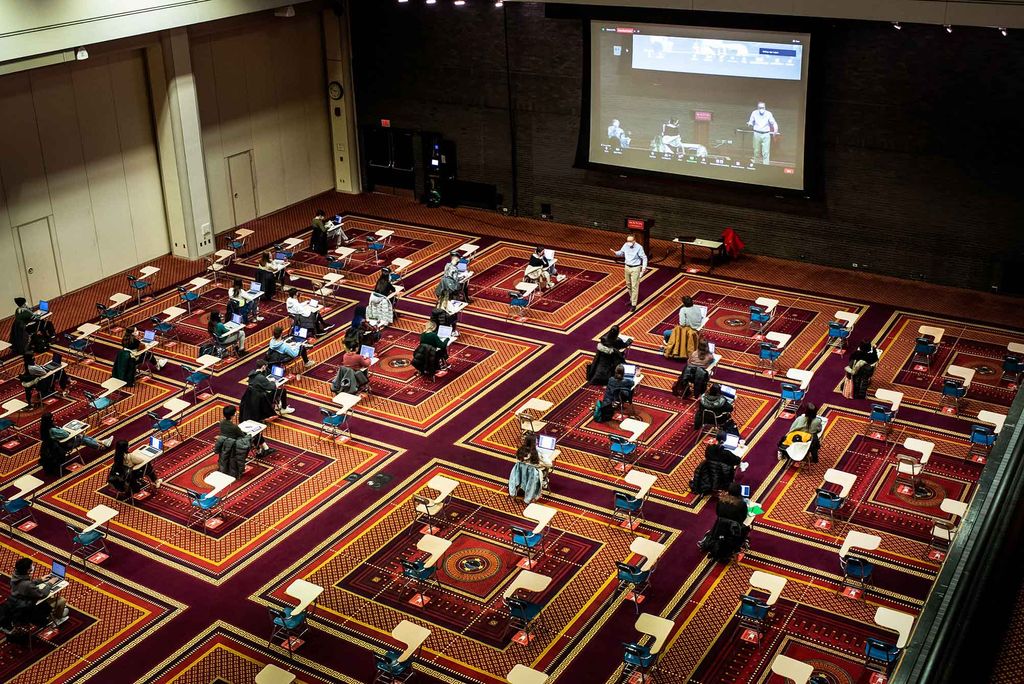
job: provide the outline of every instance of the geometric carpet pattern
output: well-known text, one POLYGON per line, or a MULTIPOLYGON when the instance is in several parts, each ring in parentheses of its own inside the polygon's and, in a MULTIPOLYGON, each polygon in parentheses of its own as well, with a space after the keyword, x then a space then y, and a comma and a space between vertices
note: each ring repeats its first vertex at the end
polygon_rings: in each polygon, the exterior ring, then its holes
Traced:
POLYGON ((633 533, 611 529, 608 514, 546 498, 543 503, 557 510, 544 535, 543 549, 531 569, 552 579, 546 590, 530 594, 529 601, 542 604, 542 619, 550 628, 538 632, 528 647, 514 641, 501 595, 521 571, 519 556, 510 549, 511 525, 533 527, 509 498, 503 482, 464 470, 430 465, 395 489, 389 500, 367 510, 360 518, 265 588, 260 597, 273 605, 287 605, 291 600, 282 592, 294 578, 302 578, 326 588, 315 609, 317 625, 367 639, 381 639, 380 625, 394 625, 409 613, 433 630, 424 647, 430 668, 441 668, 469 681, 483 673, 496 682, 517 663, 525 662, 542 670, 556 665, 591 632, 598 617, 621 601, 607 575, 615 561, 631 559, 628 545, 636 535, 671 544, 671 531, 644 525, 633 533), (432 533, 453 542, 438 569, 439 584, 412 585, 401 573, 400 559, 413 560, 424 556, 415 545, 427 527, 413 515, 413 497, 438 473, 459 482, 432 533), (423 607, 414 607, 408 602, 421 593, 429 599, 423 607))
POLYGON ((716 351, 727 365, 748 370, 758 370, 761 340, 755 338, 750 326, 750 308, 760 296, 779 300, 764 331, 792 335, 776 364, 777 372, 782 376, 787 368, 814 369, 824 356, 827 342, 828 325, 837 311, 863 314, 867 306, 813 295, 792 293, 760 287, 718 282, 701 277, 685 276, 658 294, 658 299, 622 326, 621 332, 634 338, 634 346, 651 351, 661 351, 664 343, 663 333, 678 324, 678 312, 683 296, 690 296, 695 304, 707 307, 707 321, 700 335, 716 346, 716 351))
MULTIPOLYGON (((523 324, 555 330, 570 331, 615 301, 613 296, 622 291, 623 283, 622 266, 609 259, 558 252, 556 267, 558 275, 565 277, 547 291, 538 287, 525 314, 523 324)), ((515 286, 524 280, 524 273, 533 249, 502 242, 473 253, 469 268, 474 274, 468 283, 473 303, 472 312, 504 321, 508 318, 510 298, 509 293, 515 291, 515 286)), ((411 299, 433 305, 438 300, 435 294, 439 273, 408 295, 411 299)))
MULTIPOLYGON (((1012 391, 985 371, 1022 332, 896 312, 891 294, 863 288, 844 296, 846 281, 808 278, 816 270, 795 262, 783 272, 756 272, 757 257, 723 267, 772 286, 681 274, 663 263, 646 272, 639 311, 628 312, 620 270, 601 241, 549 221, 541 244, 556 246, 562 282, 535 300, 524 321, 506 319, 507 291, 521 275, 538 223, 466 210, 431 210, 393 198, 381 201, 410 223, 349 217, 345 223, 355 247, 325 317, 336 326, 309 348, 313 366, 288 382, 290 414, 269 421, 264 435, 274 454, 250 461, 207 523, 192 521, 188 490, 210 491, 204 480, 216 467, 211 447, 223 406, 236 406, 274 325, 289 323, 280 295, 246 331, 249 354, 211 366, 210 389, 194 397, 177 362, 113 394, 117 415, 94 417, 82 399, 109 377, 121 332, 94 334, 97 360, 69 366, 70 395, 47 402, 60 424, 79 416, 90 422, 89 435, 145 443, 167 399, 184 398, 180 431, 165 435, 165 451, 154 463, 163 486, 135 500, 116 499, 106 481, 112 450, 82 449, 83 465, 54 479, 39 469, 38 410, 13 415, 16 426, 0 438, 0 494, 11 496, 14 478, 29 474, 44 481, 35 494, 36 526, 14 527, 0 559, 0 572, 10 572, 15 556, 26 552, 44 566, 72 550, 66 523, 85 524, 87 511, 104 504, 118 513, 108 524, 107 558, 86 573, 76 557, 67 591, 71 615, 45 648, 0 650, 0 677, 21 682, 67 681, 247 683, 269 662, 294 672, 300 682, 368 682, 376 673, 372 653, 399 646, 389 633, 403 619, 432 630, 415 668, 421 681, 500 683, 517 663, 543 670, 554 682, 615 681, 621 673, 622 642, 634 640, 637 609, 616 588, 616 561, 637 562, 629 546, 640 535, 667 545, 638 609, 674 622, 659 669, 662 681, 775 682, 766 669, 776 652, 805 660, 830 682, 864 681, 862 650, 865 637, 893 638, 871 620, 876 604, 917 615, 933 592, 940 564, 924 553, 942 496, 973 502, 984 467, 964 460, 970 423, 934 411, 933 379, 909 377, 906 321, 937 323, 947 331, 936 365, 965 364, 978 371, 967 399, 968 416, 985 406, 1004 411, 1012 391), (738 390, 734 417, 747 444, 746 469, 736 475, 766 511, 752 523, 749 551, 734 565, 711 564, 696 544, 715 520, 715 498, 691 494, 688 484, 704 450, 703 436, 691 428, 695 398, 677 399, 670 391, 682 364, 666 361, 657 351, 685 293, 712 310, 705 333, 724 357, 713 378, 738 390), (539 596, 543 626, 528 646, 516 640, 500 595, 523 572, 507 533, 514 524, 529 526, 521 499, 508 496, 507 481, 521 433, 513 412, 535 396, 552 404, 540 417, 562 451, 540 503, 556 510, 535 568, 552 579, 539 596), (615 323, 637 340, 627 353, 645 374, 633 406, 647 424, 634 469, 658 477, 637 530, 627 531, 612 515, 613 490, 630 489, 607 460, 608 434, 623 434, 621 416, 599 425, 591 414, 601 390, 583 380, 597 338, 615 323), (320 439, 321 409, 333 409, 331 388, 352 308, 365 305, 381 264, 406 257, 398 317, 377 343, 371 393, 352 410, 350 440, 320 439), (814 369, 808 396, 829 418, 818 463, 793 470, 774 456, 792 421, 779 416, 779 383, 757 374, 757 346, 746 328, 750 303, 760 295, 780 300, 771 330, 793 335, 776 367, 814 369), (838 310, 860 313, 852 340, 887 338, 874 384, 908 392, 889 445, 862 436, 869 403, 834 393, 848 357, 825 350, 827 323, 838 310), (449 371, 428 382, 412 373, 408 361, 433 306, 433 292, 449 251, 467 242, 477 245, 470 305, 461 313, 449 371), (437 473, 459 482, 433 532, 452 543, 438 564, 439 586, 408 587, 398 571, 402 559, 416 558, 424 524, 413 519, 412 497, 437 473), (767 638, 760 650, 737 642, 736 607, 754 568, 788 578, 767 638), (882 536, 868 601, 850 601, 838 593, 840 538, 852 528, 882 536), (271 642, 268 606, 294 605, 284 590, 298 577, 324 587, 294 658, 271 642), (815 525, 812 496, 828 466, 848 470, 858 477, 848 505, 828 531, 815 525), (893 447, 911 435, 936 444, 917 495, 891 486, 893 447), (377 264, 364 235, 382 228, 396 231, 377 264), (420 606, 407 603, 418 592, 430 599, 420 606), (494 228, 515 220, 523 232, 494 228)), ((330 214, 367 206, 368 198, 330 193, 247 224, 256 233, 223 275, 251 281, 256 255, 291 234, 309 237, 306 221, 319 206, 330 214)), ((155 348, 159 357, 191 365, 205 336, 206 314, 225 305, 223 277, 177 320, 178 336, 155 348)), ((127 304, 116 325, 145 321, 180 302, 176 287, 202 272, 202 265, 161 258, 149 300, 127 304)), ((125 288, 123 276, 50 303, 64 328, 95 318, 94 304, 125 288)), ((299 245, 287 282, 308 297, 319 287, 328 265, 299 245)), ((0 394, 6 400, 21 395, 11 358, 0 394)), ((900 307, 954 312, 948 302, 903 299, 900 307)))
POLYGON ((1008 353, 1007 346, 1012 343, 1024 344, 1024 335, 980 325, 896 311, 878 335, 875 343, 884 351, 874 375, 875 386, 894 389, 904 393, 904 402, 933 409, 939 406, 945 370, 952 364, 976 371, 972 382, 961 404, 960 415, 973 416, 980 410, 989 410, 1005 414, 1016 393, 1016 386, 1001 380, 1004 356, 1008 353), (912 362, 918 329, 923 325, 941 328, 944 332, 929 368, 912 362))
MULTIPOLYGON (((603 395, 604 388, 587 384, 584 374, 591 355, 580 353, 540 381, 536 390, 525 391, 504 409, 483 422, 460 442, 493 453, 513 456, 520 441, 521 425, 514 412, 528 400, 535 397, 552 403, 553 407, 538 419, 546 425, 539 432, 555 437, 560 454, 556 467, 608 485, 620 484, 623 475, 609 459, 609 435, 630 436, 630 432, 622 428, 618 416, 603 424, 593 420, 594 405, 603 395)), ((644 366, 643 382, 634 392, 633 406, 640 420, 650 425, 641 437, 636 466, 659 477, 651 494, 685 505, 691 505, 699 498, 687 490, 693 472, 704 456, 706 432, 692 429, 697 403, 695 398, 680 399, 670 392, 677 375, 644 366)), ((760 390, 736 386, 737 392, 733 415, 742 436, 752 447, 778 406, 778 397, 760 390)))
MULTIPOLYGON (((272 421, 263 435, 277 452, 266 458, 250 459, 242 478, 222 493, 223 506, 209 523, 188 525, 192 509, 188 492, 209 490, 203 479, 217 468, 217 455, 211 452, 225 400, 213 399, 191 414, 179 427, 184 441, 168 440, 156 469, 165 484, 129 506, 120 506, 119 515, 110 522, 110 535, 120 543, 175 565, 189 574, 217 583, 255 559, 254 552, 284 542, 295 528, 312 522, 328 504, 347 493, 353 483, 345 479, 354 472, 366 472, 388 459, 393 451, 352 440, 343 445, 318 437, 317 430, 308 426, 272 421)), ((114 490, 107 484, 108 464, 97 462, 39 498, 41 503, 63 519, 79 522, 85 519, 84 513, 98 505, 119 506, 114 490)))

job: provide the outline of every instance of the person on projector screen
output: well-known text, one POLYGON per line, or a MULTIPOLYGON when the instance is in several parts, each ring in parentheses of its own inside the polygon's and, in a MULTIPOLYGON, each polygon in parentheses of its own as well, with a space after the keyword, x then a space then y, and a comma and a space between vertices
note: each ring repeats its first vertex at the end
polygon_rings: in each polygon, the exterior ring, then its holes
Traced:
POLYGON ((607 136, 612 146, 618 148, 625 148, 629 146, 630 136, 629 132, 622 128, 618 119, 613 119, 607 130, 607 136))
POLYGON ((766 103, 759 101, 756 108, 751 113, 747 123, 753 132, 753 161, 767 166, 770 162, 771 137, 779 133, 778 125, 772 113, 766 109, 766 103))
POLYGON ((662 125, 662 141, 663 151, 668 151, 670 150, 677 153, 681 153, 683 149, 680 133, 679 121, 679 117, 671 117, 667 122, 662 125), (663 149, 668 147, 668 150, 663 149))
POLYGON ((643 247, 636 242, 634 235, 630 234, 623 245, 619 250, 610 250, 617 256, 624 258, 624 274, 626 287, 629 292, 631 311, 636 312, 640 279, 647 268, 648 260, 643 247))

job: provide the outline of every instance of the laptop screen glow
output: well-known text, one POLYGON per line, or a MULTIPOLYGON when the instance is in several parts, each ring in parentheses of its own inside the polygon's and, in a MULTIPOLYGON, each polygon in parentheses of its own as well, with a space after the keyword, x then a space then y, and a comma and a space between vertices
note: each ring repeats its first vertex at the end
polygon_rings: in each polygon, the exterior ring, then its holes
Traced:
POLYGON ((453 330, 452 326, 448 325, 442 325, 438 327, 437 334, 441 339, 447 339, 451 337, 453 330))
POLYGON ((546 435, 539 435, 537 441, 537 445, 538 449, 550 451, 554 450, 556 445, 556 439, 554 436, 546 435))

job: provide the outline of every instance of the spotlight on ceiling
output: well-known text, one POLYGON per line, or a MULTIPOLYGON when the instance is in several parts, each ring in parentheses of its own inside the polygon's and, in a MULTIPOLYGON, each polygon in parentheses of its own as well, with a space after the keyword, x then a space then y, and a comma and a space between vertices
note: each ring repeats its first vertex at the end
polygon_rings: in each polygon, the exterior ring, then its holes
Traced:
POLYGON ((78 47, 75 52, 75 56, 76 60, 81 61, 85 60, 89 58, 89 53, 85 47, 78 47))
POLYGON ((999 32, 1000 32, 1003 37, 1007 37, 1008 31, 1006 27, 998 27, 999 32))
POLYGON ((499 8, 503 7, 503 1, 501 0, 496 0, 494 4, 495 8, 499 8))
POLYGON ((403 4, 408 2, 408 0, 398 0, 399 4, 403 4))
POLYGON ((901 23, 898 21, 894 21, 896 22, 892 22, 893 29, 900 30, 902 29, 901 23))
POLYGON ((951 34, 953 30, 952 26, 948 24, 947 23, 944 27, 946 31, 946 32, 951 34))
POLYGON ((463 6, 466 4, 466 0, 454 0, 454 5, 457 6, 463 6))
POLYGON ((436 0, 426 0, 426 4, 429 5, 431 5, 436 4, 436 0))

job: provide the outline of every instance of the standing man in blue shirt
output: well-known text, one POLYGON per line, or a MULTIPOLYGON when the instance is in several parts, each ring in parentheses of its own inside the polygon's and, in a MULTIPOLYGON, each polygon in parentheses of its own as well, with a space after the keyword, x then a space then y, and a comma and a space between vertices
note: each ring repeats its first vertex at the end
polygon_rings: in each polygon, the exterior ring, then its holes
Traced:
POLYGON ((636 312, 640 280, 647 267, 648 259, 641 245, 636 242, 634 235, 630 234, 620 250, 611 250, 617 256, 624 257, 624 273, 626 286, 630 296, 631 311, 636 312))

